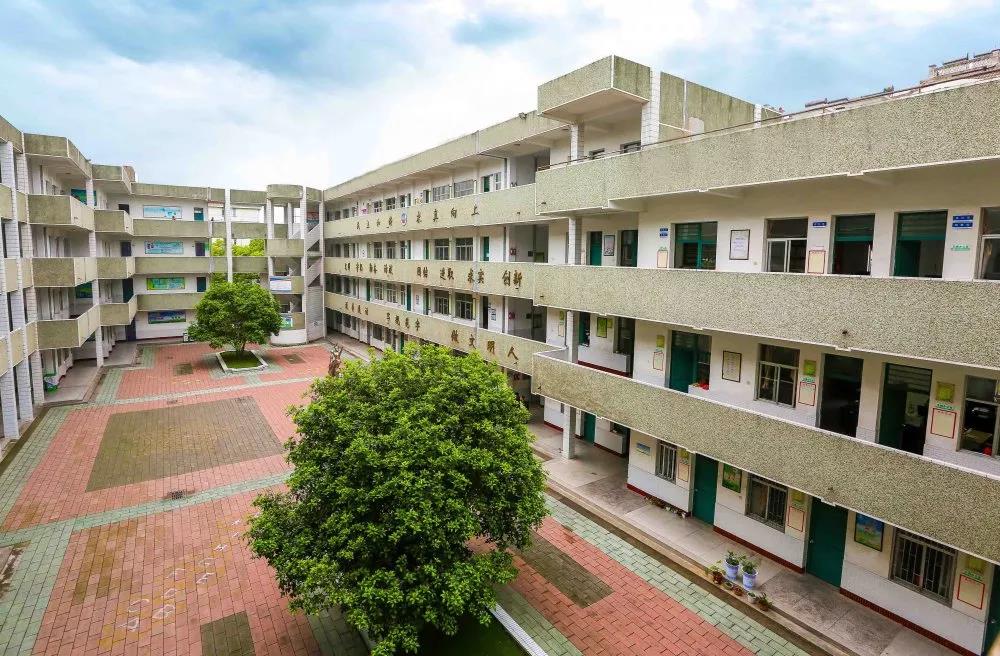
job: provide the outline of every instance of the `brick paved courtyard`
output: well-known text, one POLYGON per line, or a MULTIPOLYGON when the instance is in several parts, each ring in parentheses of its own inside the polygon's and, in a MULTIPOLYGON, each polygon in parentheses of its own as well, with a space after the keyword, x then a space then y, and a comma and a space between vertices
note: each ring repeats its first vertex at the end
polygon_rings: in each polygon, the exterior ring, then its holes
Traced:
MULTIPOLYGON (((254 374, 223 375, 205 345, 144 346, 140 366, 108 371, 91 403, 50 409, 0 470, 0 567, 9 556, 9 580, 0 585, 0 654, 317 654, 347 656, 366 653, 358 636, 335 612, 312 618, 290 612, 265 562, 252 558, 242 538, 253 498, 265 489, 281 485, 288 471, 280 446, 294 431, 285 409, 302 401, 311 379, 324 373, 330 355, 322 345, 265 350, 269 369, 254 374)), ((552 516, 544 521, 534 545, 516 558, 522 571, 513 585, 498 591, 502 606, 551 655, 669 654, 794 655, 804 653, 757 622, 554 498, 548 499, 552 516)))

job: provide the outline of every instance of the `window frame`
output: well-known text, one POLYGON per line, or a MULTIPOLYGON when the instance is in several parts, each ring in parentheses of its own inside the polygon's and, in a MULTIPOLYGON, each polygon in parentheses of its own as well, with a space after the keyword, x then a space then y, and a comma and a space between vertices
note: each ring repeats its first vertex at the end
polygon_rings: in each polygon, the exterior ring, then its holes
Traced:
POLYGON ((661 440, 657 440, 654 474, 659 478, 667 481, 671 483, 676 483, 677 459, 677 455, 678 449, 676 445, 661 440))
POLYGON ((470 237, 455 238, 455 260, 460 261, 473 261, 474 255, 474 239, 470 237), (463 251, 466 251, 467 249, 467 257, 463 257, 463 251))
POLYGON ((433 248, 434 260, 450 260, 451 248, 450 240, 446 238, 442 239, 438 238, 433 240, 433 248), (439 249, 443 249, 444 257, 439 257, 439 249))
POLYGON ((922 596, 950 607, 955 590, 955 571, 957 560, 957 552, 951 548, 921 537, 898 528, 894 532, 889 578, 892 582, 912 590, 922 596), (924 587, 927 580, 928 551, 937 552, 950 567, 942 568, 945 577, 938 587, 946 594, 924 587), (920 561, 919 570, 914 570, 920 581, 919 584, 907 579, 901 571, 906 566, 905 557, 902 552, 907 542, 920 548, 920 561))
POLYGON ((785 532, 785 523, 787 519, 788 487, 748 472, 747 489, 745 511, 746 516, 783 533, 785 532), (766 488, 765 508, 763 516, 757 514, 751 510, 753 490, 755 484, 766 488), (770 515, 775 504, 772 501, 772 495, 775 491, 783 495, 783 503, 781 507, 781 518, 780 523, 770 515))
POLYGON ((380 301, 385 301, 385 289, 384 284, 380 281, 372 281, 372 296, 373 300, 380 301))
POLYGON ((396 248, 395 250, 396 242, 394 241, 385 241, 385 259, 395 259, 396 248))
POLYGON ((799 381, 798 375, 801 352, 797 349, 766 344, 760 344, 758 349, 757 378, 755 386, 755 400, 763 401, 785 407, 795 408, 797 401, 797 389, 799 381), (796 365, 793 366, 764 359, 764 349, 769 347, 785 349, 796 353, 796 365), (791 404, 784 403, 779 400, 781 378, 780 374, 783 369, 792 371, 791 398, 791 404), (764 367, 771 367, 775 369, 773 394, 771 399, 762 395, 761 384, 765 377, 764 372, 764 367))
POLYGON ((454 317, 465 320, 475 320, 475 304, 473 295, 456 292, 454 302, 454 317))
POLYGON ((452 194, 453 198, 459 198, 475 194, 476 188, 476 181, 474 177, 466 180, 457 181, 452 185, 453 189, 452 194))
POLYGON ((440 290, 434 290, 433 295, 433 303, 434 313, 442 315, 451 316, 451 302, 450 295, 448 292, 440 290), (439 304, 443 299, 445 307, 442 312, 439 304))

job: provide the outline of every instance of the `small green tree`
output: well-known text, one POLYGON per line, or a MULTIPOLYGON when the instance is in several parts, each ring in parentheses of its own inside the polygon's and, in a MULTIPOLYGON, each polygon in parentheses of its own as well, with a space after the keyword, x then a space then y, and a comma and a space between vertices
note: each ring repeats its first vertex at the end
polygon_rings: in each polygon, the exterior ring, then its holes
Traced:
POLYGON ((257 285, 240 282, 217 281, 213 283, 196 306, 196 321, 188 328, 188 334, 193 340, 207 342, 215 349, 230 345, 237 354, 244 355, 248 343, 265 344, 270 335, 277 335, 281 328, 280 305, 270 292, 257 285))
POLYGON ((249 536, 252 552, 267 559, 276 572, 280 589, 292 597, 291 606, 312 613, 339 605, 349 623, 369 633, 380 656, 418 650, 420 632, 428 627, 454 635, 459 618, 470 614, 486 624, 495 601, 494 586, 507 583, 517 576, 509 549, 525 547, 546 513, 543 496, 544 474, 531 449, 524 410, 500 369, 475 353, 461 358, 438 346, 409 344, 401 354, 390 351, 368 365, 351 360, 337 378, 323 377, 312 386, 311 403, 292 412, 299 434, 289 442, 289 460, 294 466, 286 493, 266 493, 254 501, 261 513, 250 522, 249 536))

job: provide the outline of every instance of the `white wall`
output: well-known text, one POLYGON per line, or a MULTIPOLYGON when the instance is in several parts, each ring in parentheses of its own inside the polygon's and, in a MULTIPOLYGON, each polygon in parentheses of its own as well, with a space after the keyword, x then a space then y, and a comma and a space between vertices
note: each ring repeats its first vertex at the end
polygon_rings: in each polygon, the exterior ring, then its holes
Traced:
POLYGON ((677 469, 675 481, 671 482, 656 476, 657 438, 632 430, 628 459, 628 484, 633 486, 654 497, 664 501, 675 507, 685 511, 691 511, 691 484, 693 476, 692 457, 690 453, 678 447, 677 458, 677 469))

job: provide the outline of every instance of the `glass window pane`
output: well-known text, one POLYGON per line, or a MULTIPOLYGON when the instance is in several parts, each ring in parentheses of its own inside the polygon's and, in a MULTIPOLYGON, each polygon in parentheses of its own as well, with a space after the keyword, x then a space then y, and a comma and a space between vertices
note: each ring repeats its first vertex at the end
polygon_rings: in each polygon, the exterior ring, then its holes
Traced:
POLYGON ((789 248, 789 262, 788 271, 794 273, 804 273, 806 261, 806 240, 791 240, 789 248))
POLYGON ((786 405, 794 405, 795 388, 796 380, 796 370, 784 367, 781 367, 779 375, 777 402, 786 405))
POLYGON ((808 218, 793 218, 795 219, 768 220, 768 238, 805 238, 807 235, 808 218))
POLYGON ((768 271, 773 272, 781 272, 785 270, 785 250, 786 242, 782 241, 770 241, 768 244, 768 271))

